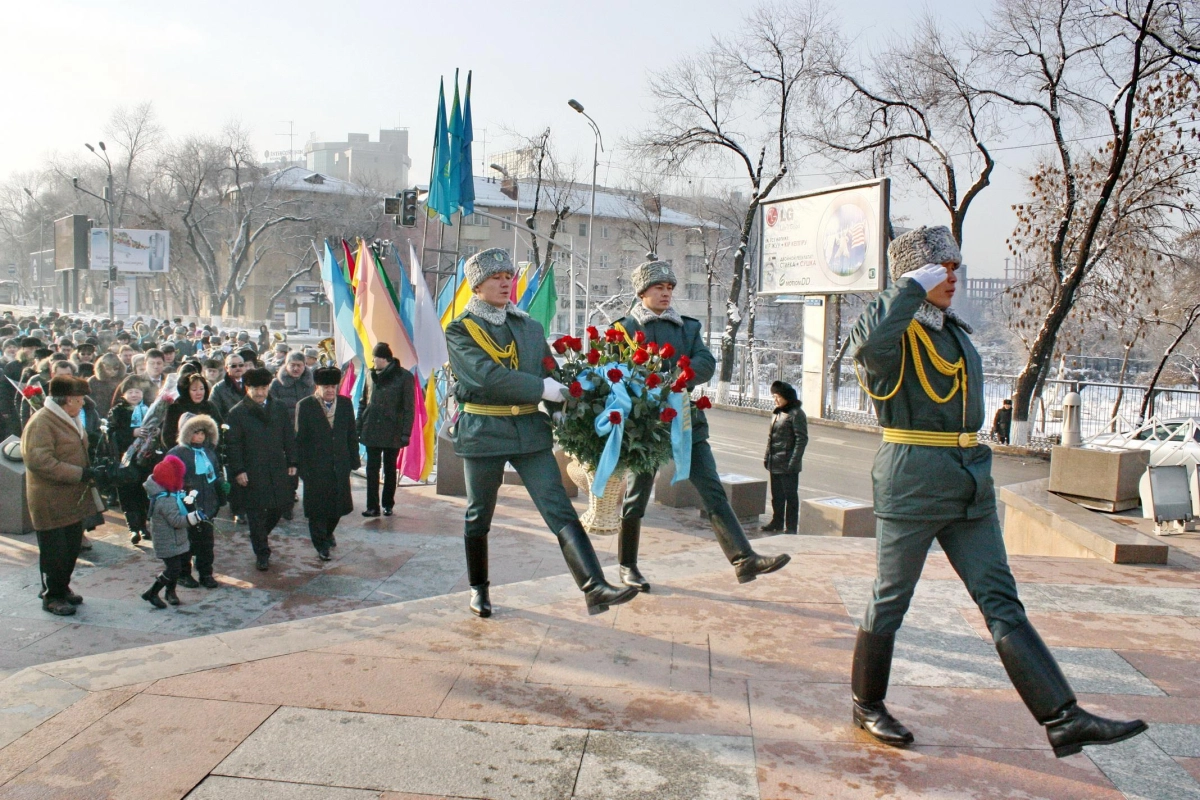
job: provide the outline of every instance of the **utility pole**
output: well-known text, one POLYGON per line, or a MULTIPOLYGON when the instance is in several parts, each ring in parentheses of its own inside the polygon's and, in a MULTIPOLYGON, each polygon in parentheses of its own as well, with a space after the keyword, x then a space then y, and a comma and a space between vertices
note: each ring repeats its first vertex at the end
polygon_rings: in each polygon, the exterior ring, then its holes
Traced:
POLYGON ((108 216, 108 241, 109 251, 108 284, 108 315, 110 319, 115 319, 115 299, 114 292, 117 272, 115 266, 114 251, 115 207, 114 178, 110 159, 107 155, 105 142, 98 142, 101 153, 97 153, 90 143, 85 143, 85 147, 105 163, 107 170, 107 185, 102 198, 78 185, 78 178, 73 178, 73 185, 77 190, 101 200, 107 204, 108 216))

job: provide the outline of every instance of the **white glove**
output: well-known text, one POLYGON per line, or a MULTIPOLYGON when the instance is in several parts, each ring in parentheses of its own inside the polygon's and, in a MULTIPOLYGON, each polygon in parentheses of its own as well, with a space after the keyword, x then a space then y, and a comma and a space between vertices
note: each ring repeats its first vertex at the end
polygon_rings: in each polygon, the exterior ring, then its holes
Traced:
POLYGON ((202 514, 198 511, 191 511, 187 516, 187 521, 189 525, 193 526, 197 525, 203 518, 202 514))
POLYGON ((565 398, 565 386, 550 376, 543 379, 543 390, 542 399, 551 402, 563 402, 565 398))
POLYGON ((928 264, 918 269, 904 273, 901 277, 914 279, 927 293, 934 288, 947 280, 948 272, 942 264, 928 264))

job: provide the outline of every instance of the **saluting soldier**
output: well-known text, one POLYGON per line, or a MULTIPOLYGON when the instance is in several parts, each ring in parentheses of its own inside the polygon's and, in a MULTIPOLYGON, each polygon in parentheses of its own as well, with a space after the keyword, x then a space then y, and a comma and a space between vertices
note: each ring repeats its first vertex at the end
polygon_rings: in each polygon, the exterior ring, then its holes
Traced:
MULTIPOLYGON (((638 300, 620 323, 631 337, 643 331, 646 343, 657 343, 660 355, 668 344, 673 352, 665 360, 673 370, 684 357, 693 373, 686 389, 707 383, 715 371, 715 359, 705 342, 701 324, 698 320, 683 316, 671 305, 677 279, 668 263, 653 259, 634 268, 631 278, 638 300)), ((723 552, 733 566, 739 583, 753 581, 759 575, 777 571, 789 562, 790 555, 762 556, 753 550, 721 484, 708 439, 708 426, 703 408, 691 404, 691 429, 692 443, 689 479, 697 490, 723 552)), ((618 555, 621 579, 626 584, 648 592, 651 586, 638 570, 637 559, 641 525, 654 483, 655 473, 635 474, 626 495, 618 544, 618 555)))
POLYGON ((884 706, 896 632, 901 625, 932 542, 936 539, 982 612, 1009 677, 1035 719, 1045 727, 1056 757, 1079 753, 1083 745, 1116 743, 1147 730, 1143 721, 1114 721, 1095 716, 1077 706, 1075 695, 1055 659, 1027 619, 1009 566, 997 514, 989 448, 976 440, 984 419, 982 362, 968 337, 972 329, 950 309, 961 258, 959 247, 947 227, 921 228, 894 239, 888 251, 893 285, 878 295, 860 316, 850 337, 849 352, 865 373, 865 387, 873 399, 884 437, 872 471, 877 532, 877 579, 857 637, 852 672, 853 722, 880 741, 897 746, 912 743, 913 736, 884 706))
POLYGON ((488 534, 506 462, 514 466, 548 527, 555 533, 572 576, 584 594, 589 614, 596 614, 636 597, 636 589, 615 587, 607 583, 593 547, 563 487, 557 463, 552 453, 553 439, 550 417, 537 406, 541 400, 559 404, 563 399, 564 386, 549 376, 545 359, 552 358, 542 325, 509 302, 514 267, 506 250, 492 248, 473 255, 465 264, 465 277, 474 294, 466 308, 446 329, 449 359, 456 383, 454 391, 461 410, 453 435, 456 453, 463 459, 468 502, 465 520, 465 546, 471 595, 470 610, 482 618, 492 614, 488 588, 488 534))

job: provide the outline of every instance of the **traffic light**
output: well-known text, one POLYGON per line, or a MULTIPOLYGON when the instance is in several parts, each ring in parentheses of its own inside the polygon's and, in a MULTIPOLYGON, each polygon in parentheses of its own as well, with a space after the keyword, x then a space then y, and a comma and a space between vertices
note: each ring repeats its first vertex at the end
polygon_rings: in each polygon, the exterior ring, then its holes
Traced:
POLYGON ((401 201, 399 195, 395 197, 385 197, 385 216, 399 216, 401 212, 401 201))
POLYGON ((417 189, 407 189, 402 191, 401 200, 401 219, 400 223, 402 227, 415 227, 417 218, 417 189))

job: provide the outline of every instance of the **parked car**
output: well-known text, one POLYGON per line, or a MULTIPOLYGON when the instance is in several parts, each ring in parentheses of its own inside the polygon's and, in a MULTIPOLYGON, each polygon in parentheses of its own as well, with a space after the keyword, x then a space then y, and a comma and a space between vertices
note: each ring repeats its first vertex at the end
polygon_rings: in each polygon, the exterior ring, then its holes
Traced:
POLYGON ((1179 418, 1161 419, 1151 417, 1138 427, 1124 432, 1099 434, 1086 441, 1085 446, 1113 449, 1147 450, 1150 454, 1149 465, 1156 466, 1184 464, 1191 474, 1200 460, 1200 421, 1195 418, 1179 418))

